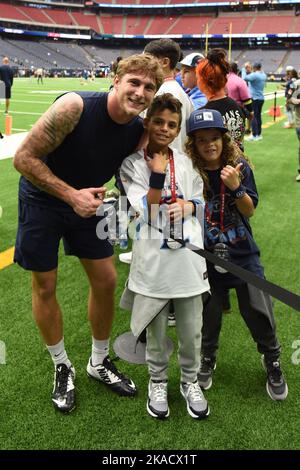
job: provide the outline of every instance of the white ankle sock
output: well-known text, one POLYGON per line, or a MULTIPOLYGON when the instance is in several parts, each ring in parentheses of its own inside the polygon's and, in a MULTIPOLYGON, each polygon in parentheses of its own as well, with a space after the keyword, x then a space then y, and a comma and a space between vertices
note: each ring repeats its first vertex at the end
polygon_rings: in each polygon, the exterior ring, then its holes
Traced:
POLYGON ((61 341, 55 345, 50 345, 52 346, 46 345, 46 346, 51 356, 55 366, 62 363, 67 365, 67 367, 71 367, 71 363, 67 355, 64 344, 64 339, 63 337, 61 341))
POLYGON ((93 336, 92 338, 92 352, 91 361, 93 366, 95 366, 99 364, 102 364, 106 356, 108 356, 109 352, 109 339, 105 340, 96 340, 93 336))

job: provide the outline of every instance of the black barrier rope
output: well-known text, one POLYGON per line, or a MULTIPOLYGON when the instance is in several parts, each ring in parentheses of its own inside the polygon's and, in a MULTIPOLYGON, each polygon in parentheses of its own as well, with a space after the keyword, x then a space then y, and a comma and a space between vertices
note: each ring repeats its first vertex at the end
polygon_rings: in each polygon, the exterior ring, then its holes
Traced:
MULTIPOLYGON (((287 305, 295 310, 300 311, 300 296, 289 291, 263 278, 259 277, 255 274, 243 268, 217 256, 205 249, 202 249, 194 245, 185 242, 181 239, 177 239, 170 236, 170 238, 203 257, 212 263, 222 267, 232 274, 235 275, 246 282, 251 284, 287 305)), ((157 230, 163 234, 163 230, 154 226, 148 221, 148 225, 157 230)))

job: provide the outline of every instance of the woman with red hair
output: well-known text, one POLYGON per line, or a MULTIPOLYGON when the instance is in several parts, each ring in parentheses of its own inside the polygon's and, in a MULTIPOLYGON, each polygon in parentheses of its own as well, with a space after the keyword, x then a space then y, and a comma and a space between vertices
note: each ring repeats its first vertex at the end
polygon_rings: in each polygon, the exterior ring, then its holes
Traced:
POLYGON ((227 127, 232 138, 243 151, 243 142, 245 131, 245 115, 243 109, 232 99, 226 95, 226 90, 227 76, 230 70, 230 65, 226 57, 226 51, 220 48, 216 48, 208 51, 206 58, 199 62, 196 69, 198 87, 202 90, 208 100, 205 106, 206 109, 214 109, 219 111, 223 117, 224 125, 227 127))

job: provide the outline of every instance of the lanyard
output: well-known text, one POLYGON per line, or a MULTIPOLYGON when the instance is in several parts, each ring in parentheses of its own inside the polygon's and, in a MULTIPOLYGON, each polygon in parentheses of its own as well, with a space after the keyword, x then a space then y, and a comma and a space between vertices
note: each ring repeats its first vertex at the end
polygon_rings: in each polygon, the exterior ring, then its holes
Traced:
MULTIPOLYGON (((171 198, 170 203, 172 203, 176 202, 177 197, 176 192, 176 187, 175 170, 175 166, 174 161, 173 152, 171 148, 168 149, 169 154, 169 158, 170 176, 170 180, 171 198)), ((144 149, 144 158, 147 162, 148 159, 146 149, 144 149)))
MULTIPOLYGON (((220 223, 219 221, 220 230, 223 234, 224 230, 224 224, 225 204, 225 186, 223 181, 221 179, 220 186, 220 223)), ((212 219, 212 213, 210 213, 208 208, 208 204, 206 204, 205 207, 205 212, 206 222, 210 225, 214 226, 218 225, 218 222, 213 222, 212 219)))

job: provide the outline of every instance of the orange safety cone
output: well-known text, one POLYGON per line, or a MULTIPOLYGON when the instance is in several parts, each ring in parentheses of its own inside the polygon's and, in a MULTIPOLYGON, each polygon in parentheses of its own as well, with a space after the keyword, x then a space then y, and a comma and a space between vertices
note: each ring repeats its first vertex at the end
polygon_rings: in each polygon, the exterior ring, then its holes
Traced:
POLYGON ((269 117, 270 116, 277 117, 281 116, 281 111, 280 106, 275 106, 277 107, 271 107, 268 112, 269 117))
POLYGON ((12 116, 8 115, 6 115, 5 120, 5 135, 7 136, 11 135, 12 129, 12 116))

